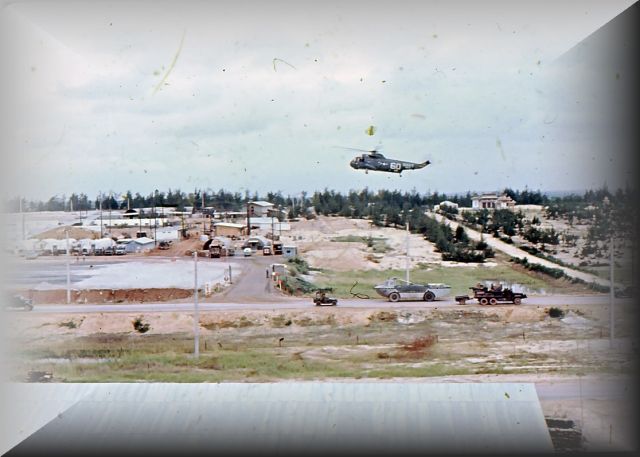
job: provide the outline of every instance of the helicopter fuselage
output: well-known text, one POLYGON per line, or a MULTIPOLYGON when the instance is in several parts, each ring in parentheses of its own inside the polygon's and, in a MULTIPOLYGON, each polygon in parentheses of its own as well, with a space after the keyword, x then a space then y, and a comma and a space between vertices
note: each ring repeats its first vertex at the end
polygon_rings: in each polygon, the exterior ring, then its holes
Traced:
POLYGON ((375 153, 371 154, 363 154, 354 158, 350 163, 350 166, 355 169, 363 169, 366 171, 378 171, 396 173, 400 173, 405 170, 419 169, 423 168, 431 162, 427 161, 420 163, 416 163, 387 158, 379 153, 375 153))

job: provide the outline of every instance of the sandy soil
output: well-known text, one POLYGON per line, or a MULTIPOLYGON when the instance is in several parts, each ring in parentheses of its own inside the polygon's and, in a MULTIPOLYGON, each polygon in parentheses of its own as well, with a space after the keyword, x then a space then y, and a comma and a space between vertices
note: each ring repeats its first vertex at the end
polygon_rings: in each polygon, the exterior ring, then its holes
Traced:
MULTIPOLYGON (((337 217, 319 216, 315 219, 298 221, 291 223, 291 235, 283 238, 284 242, 297 245, 300 252, 312 267, 325 268, 341 271, 375 269, 375 270, 402 269, 406 268, 406 257, 407 235, 406 230, 387 227, 375 227, 366 220, 337 217), (337 238, 349 236, 384 238, 388 249, 383 253, 376 253, 363 242, 330 241, 337 238)), ((456 262, 442 262, 440 254, 436 252, 433 244, 417 234, 409 234, 410 268, 414 268, 420 263, 437 263, 445 266, 460 265, 456 262)), ((477 264, 465 264, 471 267, 477 264)))

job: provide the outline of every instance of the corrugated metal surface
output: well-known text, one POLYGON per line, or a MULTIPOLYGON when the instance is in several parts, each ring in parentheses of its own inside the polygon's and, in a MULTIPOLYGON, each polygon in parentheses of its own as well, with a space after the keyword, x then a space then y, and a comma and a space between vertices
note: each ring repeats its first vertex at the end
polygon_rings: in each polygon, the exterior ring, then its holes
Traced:
MULTIPOLYGON (((421 451, 473 453, 480 452, 552 452, 552 445, 534 385, 513 383, 344 383, 305 382, 301 383, 230 384, 108 384, 78 385, 78 401, 23 444, 47 442, 53 440, 60 445, 68 446, 65 436, 76 440, 74 445, 125 442, 130 446, 146 444, 165 446, 184 444, 214 445, 229 449, 258 449, 275 451, 279 449, 352 450, 373 450, 382 452, 421 451)), ((70 398, 72 385, 24 386, 22 394, 28 398, 30 389, 50 389, 51 398, 70 398)))

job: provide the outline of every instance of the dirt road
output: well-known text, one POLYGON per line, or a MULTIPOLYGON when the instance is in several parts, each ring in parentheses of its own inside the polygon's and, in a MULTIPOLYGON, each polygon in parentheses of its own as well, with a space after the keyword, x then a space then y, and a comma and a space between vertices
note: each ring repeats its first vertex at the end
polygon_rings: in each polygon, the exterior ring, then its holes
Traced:
POLYGON ((258 255, 253 255, 249 257, 234 257, 224 261, 231 265, 233 270, 233 265, 240 265, 243 273, 236 278, 232 277, 232 285, 219 295, 215 296, 215 301, 227 303, 249 303, 255 301, 256 297, 260 297, 260 302, 273 303, 281 302, 290 298, 281 293, 274 285, 273 281, 267 275, 268 268, 271 263, 277 263, 281 261, 281 257, 266 256, 258 255))
MULTIPOLYGON (((580 279, 589 283, 596 283, 602 286, 609 286, 610 281, 599 277, 593 274, 583 272, 557 264, 530 254, 512 245, 510 245, 490 235, 485 235, 482 239, 492 248, 505 253, 512 257, 526 258, 528 262, 538 264, 550 268, 560 269, 566 274, 571 277, 580 279)), ((448 219, 438 214, 432 213, 428 214, 440 222, 443 222, 450 226, 454 231, 459 224, 448 219)), ((470 238, 475 241, 481 241, 481 235, 479 232, 464 226, 465 230, 470 238)), ((622 284, 616 283, 616 287, 623 287, 622 284)))

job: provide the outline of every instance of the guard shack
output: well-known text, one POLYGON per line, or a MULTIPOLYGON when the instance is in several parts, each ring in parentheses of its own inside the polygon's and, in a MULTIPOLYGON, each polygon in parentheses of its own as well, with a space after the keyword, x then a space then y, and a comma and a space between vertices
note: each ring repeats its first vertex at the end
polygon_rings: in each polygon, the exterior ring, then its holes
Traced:
POLYGON ((286 245, 282 247, 282 254, 283 258, 293 258, 297 256, 297 246, 286 245))

